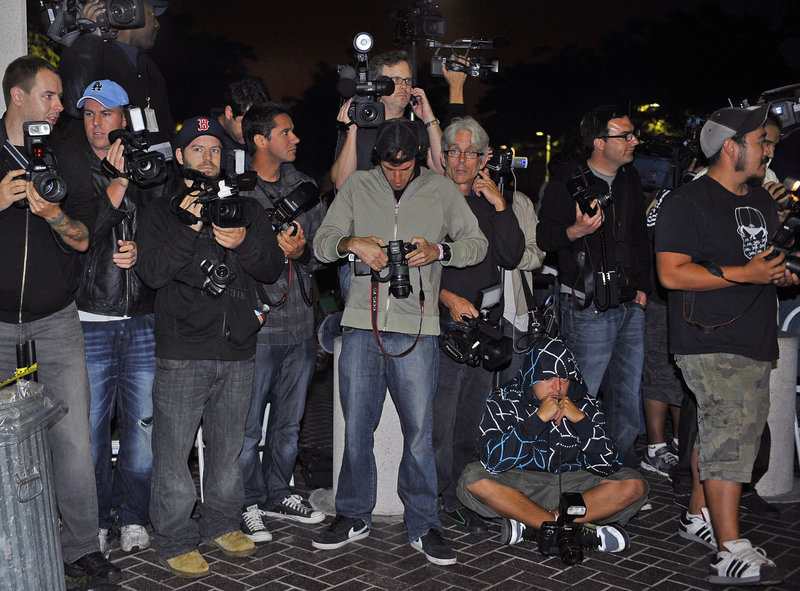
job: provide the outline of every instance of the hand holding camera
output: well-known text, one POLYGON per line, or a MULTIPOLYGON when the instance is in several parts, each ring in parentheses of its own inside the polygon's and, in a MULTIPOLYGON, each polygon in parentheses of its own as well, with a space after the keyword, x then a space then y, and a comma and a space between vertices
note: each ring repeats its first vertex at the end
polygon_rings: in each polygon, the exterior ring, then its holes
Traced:
POLYGON ((579 204, 576 203, 576 220, 574 224, 567 228, 567 235, 570 240, 574 241, 587 235, 593 234, 601 227, 604 220, 603 210, 597 206, 597 200, 595 199, 590 203, 594 208, 594 214, 584 213, 579 204))
POLYGON ((303 252, 307 241, 302 227, 299 222, 294 221, 292 227, 277 234, 278 244, 283 251, 286 258, 293 259, 299 258, 303 252))
POLYGON ((7 173, 0 182, 0 211, 3 211, 19 200, 25 197, 26 193, 27 182, 24 177, 25 173, 23 168, 18 170, 12 170, 7 173))

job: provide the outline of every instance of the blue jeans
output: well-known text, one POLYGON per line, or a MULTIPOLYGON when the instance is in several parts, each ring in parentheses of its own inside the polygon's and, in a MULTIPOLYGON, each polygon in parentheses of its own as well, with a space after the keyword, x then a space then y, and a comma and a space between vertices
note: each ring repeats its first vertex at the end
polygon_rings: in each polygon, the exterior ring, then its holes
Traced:
POLYGON ((15 344, 31 339, 35 340, 39 382, 44 385, 50 394, 66 402, 70 411, 50 429, 55 494, 62 524, 61 531, 62 556, 64 561, 70 563, 91 552, 99 551, 98 530, 98 509, 89 432, 89 411, 90 391, 82 330, 75 305, 71 304, 62 310, 40 320, 18 324, 0 323, 0 375, 11 376, 16 368, 15 344))
POLYGON ((579 311, 572 308, 569 296, 561 294, 562 332, 577 361, 590 395, 595 396, 602 390, 602 408, 609 431, 617 443, 621 461, 627 467, 637 467, 634 442, 641 431, 641 398, 640 389, 644 355, 644 336, 645 318, 643 306, 631 301, 600 313, 593 304, 584 310, 579 311))
POLYGON ((82 322, 91 390, 90 425, 99 511, 99 528, 108 529, 113 521, 112 508, 117 509, 117 522, 120 527, 127 525, 145 525, 149 522, 150 478, 152 466, 151 436, 153 408, 152 401, 152 386, 155 364, 154 316, 150 314, 124 320, 101 322, 82 322), (116 414, 120 435, 120 446, 115 467, 112 472, 111 421, 116 414))
POLYGON ((193 551, 202 540, 209 540, 239 529, 243 499, 243 486, 239 459, 244 437, 244 426, 252 388, 254 359, 239 361, 203 360, 174 360, 157 358, 153 392, 154 417, 152 436, 153 460, 150 513, 155 532, 156 551, 161 558, 168 559, 193 551), (205 446, 204 501, 200 507, 199 523, 190 518, 197 499, 197 494, 187 462, 202 417, 205 446))
MULTIPOLYGON (((429 529, 442 530, 437 511, 437 481, 432 443, 433 401, 438 377, 439 361, 438 343, 435 336, 422 336, 413 352, 402 358, 388 357, 379 350, 371 331, 344 327, 338 367, 342 408, 345 421, 345 444, 336 497, 337 513, 346 517, 362 519, 371 526, 371 512, 376 502, 377 472, 373 451, 374 439, 373 434, 379 423, 387 385, 397 410, 403 434, 403 453, 398 473, 398 493, 404 504, 404 516, 410 540, 414 540, 427 533, 429 529)), ((380 336, 385 350, 395 355, 404 351, 414 342, 416 335, 382 332, 380 336)))
POLYGON ((314 371, 316 356, 316 337, 312 337, 297 345, 278 345, 258 344, 256 350, 254 383, 245 430, 244 445, 240 459, 244 483, 245 507, 256 504, 263 509, 270 509, 291 493, 289 483, 293 474, 298 450, 297 446, 301 420, 305 411, 306 393, 314 371), (263 415, 268 401, 270 408, 263 460, 259 460, 258 445, 261 436, 263 415))

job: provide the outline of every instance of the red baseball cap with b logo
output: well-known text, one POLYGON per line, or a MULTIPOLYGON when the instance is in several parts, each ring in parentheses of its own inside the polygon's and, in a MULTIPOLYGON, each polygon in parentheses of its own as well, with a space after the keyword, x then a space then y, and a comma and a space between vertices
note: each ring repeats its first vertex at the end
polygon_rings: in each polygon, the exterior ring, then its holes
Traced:
POLYGON ((207 116, 197 116, 185 120, 182 124, 172 143, 174 150, 179 149, 183 150, 188 145, 196 138, 205 135, 209 135, 215 137, 224 143, 225 132, 223 128, 215 118, 207 116))

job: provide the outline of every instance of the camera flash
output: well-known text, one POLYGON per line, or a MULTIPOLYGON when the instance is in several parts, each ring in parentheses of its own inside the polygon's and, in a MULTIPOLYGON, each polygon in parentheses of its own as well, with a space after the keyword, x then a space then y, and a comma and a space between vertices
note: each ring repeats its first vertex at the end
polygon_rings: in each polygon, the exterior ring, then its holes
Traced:
POLYGON ((355 36, 354 41, 354 46, 357 51, 364 53, 368 52, 372 49, 373 45, 373 39, 370 34, 365 32, 361 32, 355 36))

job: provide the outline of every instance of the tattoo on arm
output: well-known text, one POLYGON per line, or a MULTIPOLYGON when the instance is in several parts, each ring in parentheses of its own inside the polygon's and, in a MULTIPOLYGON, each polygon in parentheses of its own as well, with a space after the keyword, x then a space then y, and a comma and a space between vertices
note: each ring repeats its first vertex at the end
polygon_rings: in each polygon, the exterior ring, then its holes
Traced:
POLYGON ((55 218, 46 220, 51 227, 64 239, 71 241, 78 242, 88 239, 88 231, 85 225, 81 222, 69 219, 62 210, 55 218))

